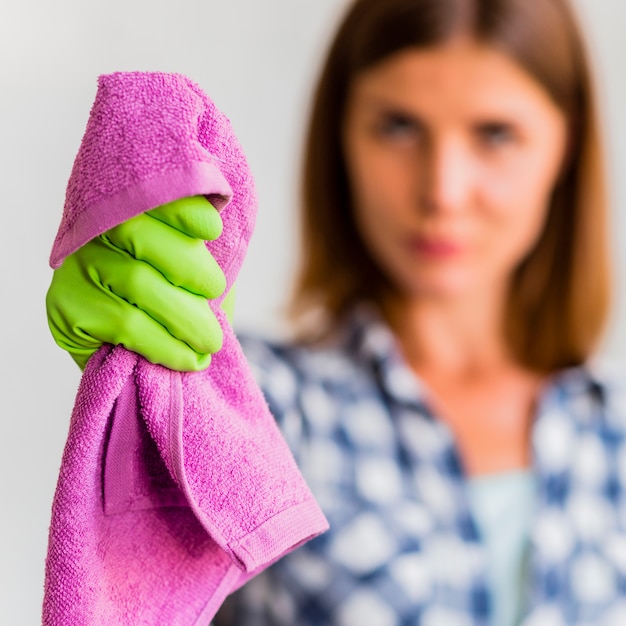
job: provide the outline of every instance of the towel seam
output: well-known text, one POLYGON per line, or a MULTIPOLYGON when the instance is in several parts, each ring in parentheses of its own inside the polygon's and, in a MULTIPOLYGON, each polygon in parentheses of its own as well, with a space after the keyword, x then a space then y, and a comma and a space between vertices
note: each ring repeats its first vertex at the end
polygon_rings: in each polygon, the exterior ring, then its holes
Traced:
POLYGON ((196 195, 204 195, 210 198, 220 212, 231 202, 233 193, 230 185, 216 164, 211 160, 193 160, 183 165, 154 175, 85 206, 70 216, 66 209, 64 227, 57 235, 49 261, 53 269, 60 266, 64 258, 93 238, 126 220, 163 204, 185 197, 196 195))

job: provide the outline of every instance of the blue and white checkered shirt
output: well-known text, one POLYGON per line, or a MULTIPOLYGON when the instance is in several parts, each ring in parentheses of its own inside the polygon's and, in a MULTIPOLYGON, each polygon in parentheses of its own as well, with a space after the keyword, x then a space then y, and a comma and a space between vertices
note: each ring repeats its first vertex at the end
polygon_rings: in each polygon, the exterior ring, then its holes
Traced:
MULTIPOLYGON (((450 430, 432 414, 418 380, 402 360, 392 334, 371 311, 358 310, 342 337, 330 348, 273 344, 245 338, 241 342, 259 383, 304 476, 331 524, 329 531, 290 554, 251 581, 225 603, 223 623, 250 626, 488 626, 491 602, 486 573, 486 554, 469 507, 466 478, 450 430)), ((554 377, 540 400, 532 434, 533 464, 537 482, 536 510, 530 534, 522 626, 625 626, 626 616, 626 386, 598 374, 591 366, 569 369, 554 377)))

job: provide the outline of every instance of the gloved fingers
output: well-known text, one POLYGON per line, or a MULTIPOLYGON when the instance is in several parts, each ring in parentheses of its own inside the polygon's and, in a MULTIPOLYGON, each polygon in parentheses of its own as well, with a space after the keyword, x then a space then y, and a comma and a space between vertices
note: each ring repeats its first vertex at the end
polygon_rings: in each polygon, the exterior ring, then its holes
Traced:
POLYGON ((222 295, 226 285, 225 275, 203 242, 219 237, 222 229, 221 217, 204 196, 181 199, 127 221, 88 243, 66 258, 62 266, 55 271, 46 299, 48 321, 55 341, 70 353, 82 369, 91 355, 104 343, 121 344, 155 362, 177 370, 194 371, 207 368, 212 354, 222 349, 222 330, 207 301, 222 295))
MULTIPOLYGON (((80 291, 69 290, 65 287, 69 284, 63 279, 63 267, 53 272, 53 277, 46 296, 47 321, 52 335, 56 343, 69 353, 82 370, 91 356, 104 342, 82 332, 77 335, 72 326, 71 320, 76 306, 80 306, 80 291)), ((100 291, 97 296, 102 296, 100 291)), ((96 305, 101 305, 99 300, 96 305)))
MULTIPOLYGON (((101 238, 119 249, 127 252, 133 257, 150 265, 160 272, 171 284, 209 299, 217 298, 223 293, 226 283, 224 274, 212 255, 207 249, 202 239, 193 238, 158 219, 147 214, 141 214, 122 223, 103 234, 101 238)), ((211 211, 217 212, 209 205, 211 211)))
MULTIPOLYGON (((48 321, 53 337, 59 346, 68 351, 82 369, 91 355, 104 343, 122 344, 130 350, 137 352, 152 362, 162 364, 172 369, 183 371, 197 371, 207 367, 211 360, 210 352, 214 352, 221 346, 222 330, 205 300, 204 307, 207 311, 210 339, 204 342, 211 349, 202 351, 203 340, 194 341, 195 345, 200 346, 198 350, 172 335, 167 328, 144 311, 105 288, 98 280, 85 279, 93 274, 93 268, 86 270, 75 255, 71 255, 54 274, 46 299, 48 321)), ((196 339, 204 334, 199 328, 196 339)), ((201 327, 206 331, 206 324, 201 327)))
POLYGON ((104 240, 96 238, 78 251, 90 273, 91 280, 105 291, 109 292, 140 309, 165 328, 175 338, 187 344, 195 351, 201 353, 213 353, 218 351, 222 344, 222 333, 221 328, 205 297, 192 293, 165 280, 162 274, 151 265, 137 260, 104 240), (98 264, 90 262, 90 255, 97 257, 98 264))
POLYGON ((101 315, 93 318, 89 332, 101 337, 108 343, 124 345, 127 349, 140 354, 151 362, 160 364, 177 371, 194 371, 205 369, 211 363, 211 352, 198 352, 185 342, 176 338, 162 325, 142 310, 132 306, 120 298, 108 298, 102 312, 108 317, 108 321, 103 323, 104 319, 101 315), (108 335, 112 327, 116 327, 115 333, 108 335))
POLYGON ((171 369, 181 371, 197 371, 207 368, 211 361, 211 354, 197 352, 188 345, 172 336, 165 328, 140 309, 111 294, 107 295, 95 285, 91 285, 84 293, 90 300, 91 307, 83 309, 79 325, 68 319, 58 308, 50 312, 48 319, 53 335, 59 346, 68 351, 83 370, 89 358, 103 343, 122 344, 128 349, 142 355, 151 362, 161 364, 171 369), (98 300, 98 308, 97 313, 92 305, 98 300))
POLYGON ((147 214, 161 221, 191 237, 208 241, 216 240, 222 232, 223 224, 218 211, 204 196, 190 196, 160 206, 147 212, 147 214))

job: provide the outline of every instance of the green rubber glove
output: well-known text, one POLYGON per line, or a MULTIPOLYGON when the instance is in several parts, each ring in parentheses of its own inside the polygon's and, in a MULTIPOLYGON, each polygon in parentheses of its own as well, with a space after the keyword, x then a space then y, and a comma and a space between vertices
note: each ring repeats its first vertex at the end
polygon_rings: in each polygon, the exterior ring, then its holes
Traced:
MULTIPOLYGON (((82 370, 92 354, 104 343, 120 344, 152 361, 180 371, 198 371, 209 366, 212 354, 220 350, 222 343, 222 330, 206 300, 220 297, 226 284, 223 272, 204 244, 205 240, 215 240, 222 233, 222 221, 216 209, 201 195, 166 204, 128 220, 87 243, 66 259, 61 267, 55 270, 45 299, 49 326, 56 343, 69 352, 82 370)), ((226 299, 232 305, 229 293, 226 299)))

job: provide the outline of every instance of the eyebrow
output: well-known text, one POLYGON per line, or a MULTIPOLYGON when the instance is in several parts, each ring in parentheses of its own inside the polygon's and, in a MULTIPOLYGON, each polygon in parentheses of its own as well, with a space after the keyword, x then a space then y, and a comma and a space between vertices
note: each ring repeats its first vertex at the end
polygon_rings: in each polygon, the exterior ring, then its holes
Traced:
POLYGON ((421 114, 412 111, 407 107, 397 103, 386 100, 378 96, 367 96, 362 99, 361 106, 370 112, 378 113, 382 112, 400 115, 414 121, 423 121, 421 114))
POLYGON ((364 103, 370 107, 385 108, 389 108, 397 110, 403 109, 403 107, 394 102, 389 101, 380 96, 376 95, 367 95, 363 97, 364 103))

